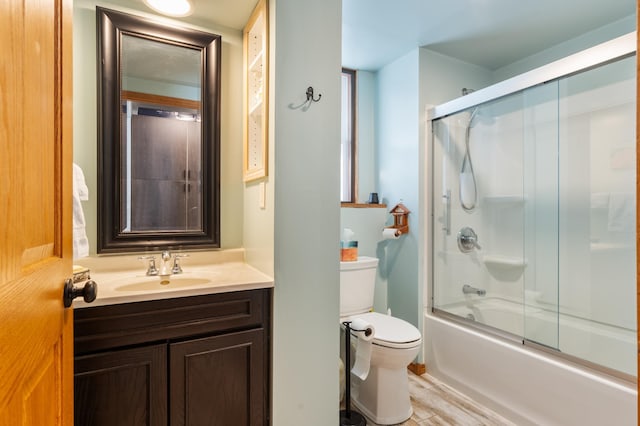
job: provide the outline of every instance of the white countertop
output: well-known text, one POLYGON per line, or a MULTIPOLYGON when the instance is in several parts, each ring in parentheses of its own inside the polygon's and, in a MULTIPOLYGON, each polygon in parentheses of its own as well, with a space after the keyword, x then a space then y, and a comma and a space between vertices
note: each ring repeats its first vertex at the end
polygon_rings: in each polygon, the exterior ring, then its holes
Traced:
POLYGON ((148 261, 138 260, 141 255, 156 255, 156 265, 160 268, 160 253, 145 253, 121 256, 94 256, 76 260, 74 264, 89 267, 91 279, 97 283, 98 289, 96 301, 88 303, 78 297, 74 302, 74 308, 79 309, 87 307, 200 295, 274 287, 273 278, 263 273, 244 262, 244 250, 232 250, 201 252, 188 252, 189 256, 180 260, 183 273, 169 276, 169 284, 161 284, 160 276, 146 276, 148 261))

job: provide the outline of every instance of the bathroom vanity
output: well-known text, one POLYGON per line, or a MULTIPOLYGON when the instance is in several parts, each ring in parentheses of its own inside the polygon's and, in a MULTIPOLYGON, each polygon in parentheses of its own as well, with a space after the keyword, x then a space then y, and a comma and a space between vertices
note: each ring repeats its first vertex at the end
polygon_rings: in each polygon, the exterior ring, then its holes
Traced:
MULTIPOLYGON (((142 291, 129 282, 119 288, 129 289, 130 295, 120 295, 114 284, 125 279, 121 277, 101 286, 99 280, 100 274, 92 274, 99 287, 97 304, 78 303, 74 311, 75 389, 75 425, 182 425, 186 424, 229 425, 267 425, 270 421, 270 385, 272 280, 242 263, 212 266, 211 276, 219 276, 218 280, 211 278, 207 284, 192 278, 179 277, 170 291, 171 283, 155 291, 148 288, 157 277, 139 277, 133 280, 147 285, 142 291)), ((206 277, 202 269, 191 274, 206 277)))

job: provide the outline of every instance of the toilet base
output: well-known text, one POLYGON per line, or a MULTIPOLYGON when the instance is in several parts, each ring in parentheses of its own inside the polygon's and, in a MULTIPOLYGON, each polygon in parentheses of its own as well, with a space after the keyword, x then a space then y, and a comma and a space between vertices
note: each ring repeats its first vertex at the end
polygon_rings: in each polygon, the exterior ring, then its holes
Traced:
POLYGON ((393 425, 401 423, 409 419, 413 413, 410 399, 407 372, 406 368, 396 369, 377 368, 373 365, 365 382, 353 376, 353 405, 368 419, 379 425, 393 425))

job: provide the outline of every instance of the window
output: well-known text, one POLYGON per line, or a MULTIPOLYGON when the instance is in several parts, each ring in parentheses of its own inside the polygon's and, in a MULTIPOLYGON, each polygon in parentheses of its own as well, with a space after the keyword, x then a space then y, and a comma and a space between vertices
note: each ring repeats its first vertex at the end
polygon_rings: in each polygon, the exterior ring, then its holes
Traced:
POLYGON ((341 131, 341 202, 355 203, 357 201, 355 192, 356 184, 356 163, 355 158, 356 152, 355 147, 356 121, 355 108, 356 102, 355 98, 356 94, 355 86, 356 80, 356 70, 343 69, 341 78, 342 84, 341 131))

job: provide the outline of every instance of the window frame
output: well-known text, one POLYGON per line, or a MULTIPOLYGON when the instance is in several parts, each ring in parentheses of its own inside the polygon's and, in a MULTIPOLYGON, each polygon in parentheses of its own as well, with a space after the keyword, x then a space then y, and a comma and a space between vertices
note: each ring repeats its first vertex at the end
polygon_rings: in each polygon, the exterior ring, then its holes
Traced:
MULTIPOLYGON (((346 161, 348 161, 349 187, 350 196, 349 199, 343 199, 343 191, 344 185, 343 181, 344 175, 343 169, 345 160, 342 155, 344 151, 342 138, 344 123, 344 111, 341 112, 341 164, 340 193, 341 203, 357 203, 357 118, 357 74, 356 70, 342 67, 341 77, 348 76, 350 84, 349 85, 350 91, 348 95, 350 99, 348 101, 349 105, 350 131, 350 141, 348 151, 350 155, 346 161)), ((341 93, 343 106, 345 102, 345 94, 341 93)))

